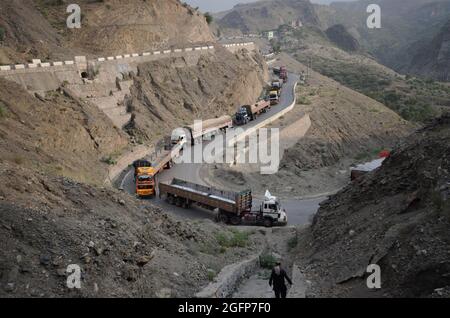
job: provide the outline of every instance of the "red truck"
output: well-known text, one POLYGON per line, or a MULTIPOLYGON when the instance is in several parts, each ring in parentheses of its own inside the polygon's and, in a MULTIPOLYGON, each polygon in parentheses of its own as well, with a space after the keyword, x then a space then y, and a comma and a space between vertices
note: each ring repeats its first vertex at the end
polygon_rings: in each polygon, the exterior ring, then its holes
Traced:
POLYGON ((282 79, 285 84, 288 80, 288 75, 287 68, 285 66, 281 66, 280 68, 280 72, 279 76, 281 80, 282 79))

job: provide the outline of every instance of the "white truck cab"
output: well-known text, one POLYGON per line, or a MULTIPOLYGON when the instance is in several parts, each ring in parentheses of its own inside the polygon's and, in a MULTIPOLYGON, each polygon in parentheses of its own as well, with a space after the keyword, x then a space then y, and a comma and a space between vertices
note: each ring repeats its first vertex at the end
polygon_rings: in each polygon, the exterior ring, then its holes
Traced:
POLYGON ((182 141, 186 141, 186 133, 185 129, 181 128, 178 128, 174 130, 171 135, 171 140, 172 144, 176 144, 182 141))
POLYGON ((269 226, 269 220, 271 220, 272 224, 284 225, 287 224, 287 216, 286 211, 282 207, 279 199, 271 195, 269 191, 266 191, 265 200, 262 202, 260 210, 262 214, 262 217, 266 220, 265 223, 266 226, 269 226))

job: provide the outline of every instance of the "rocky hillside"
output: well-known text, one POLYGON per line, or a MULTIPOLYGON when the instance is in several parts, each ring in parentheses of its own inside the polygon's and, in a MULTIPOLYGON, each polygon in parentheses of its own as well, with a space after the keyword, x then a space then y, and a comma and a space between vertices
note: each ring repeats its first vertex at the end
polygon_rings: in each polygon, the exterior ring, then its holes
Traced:
POLYGON ((82 47, 92 54, 120 54, 124 52, 139 52, 147 50, 172 47, 186 47, 195 43, 213 42, 213 37, 210 32, 204 15, 177 0, 168 0, 164 1, 150 0, 146 1, 138 0, 126 1, 112 0, 97 2, 85 1, 85 17, 83 21, 84 26, 78 30, 65 32, 73 48, 82 47))
POLYGON ((308 84, 300 89, 297 94, 299 108, 310 114, 312 123, 311 128, 305 137, 285 153, 283 160, 283 170, 300 173, 302 169, 310 169, 333 165, 341 159, 347 157, 357 160, 369 159, 376 154, 378 150, 391 147, 402 137, 409 133, 413 126, 382 104, 339 83, 318 73, 314 73, 308 84))
POLYGON ((450 116, 446 115, 430 124, 408 138, 398 147, 380 169, 356 181, 323 203, 308 234, 298 240, 304 243, 298 250, 300 260, 307 259, 302 265, 308 279, 313 282, 309 291, 310 296, 354 296, 411 297, 448 296, 450 283, 450 257, 448 247, 450 243, 449 229, 450 223, 450 116), (382 289, 378 291, 369 291, 366 286, 366 269, 369 264, 377 264, 381 266, 382 289))
MULTIPOLYGON (((226 265, 256 253, 264 240, 245 231, 241 233, 230 231, 210 222, 191 223, 174 219, 148 202, 137 200, 104 184, 109 169, 121 155, 133 154, 134 141, 148 141, 148 146, 175 126, 196 117, 210 118, 235 108, 235 103, 252 101, 259 96, 267 70, 259 55, 243 50, 237 54, 232 54, 219 46, 214 52, 138 65, 138 72, 122 72, 122 80, 101 78, 101 72, 95 72, 78 87, 82 91, 92 90, 90 94, 73 94, 75 87, 63 82, 58 90, 33 95, 17 84, 0 79, 0 238, 2 245, 0 256, 0 297, 190 297, 208 283, 226 265), (125 93, 128 110, 134 114, 134 120, 127 132, 142 139, 133 140, 95 105, 94 93, 103 94, 105 90, 112 98, 111 106, 122 106, 122 101, 114 100, 114 87, 127 87, 125 83, 132 85, 130 94, 125 93), (70 291, 66 286, 66 267, 75 263, 82 268, 82 290, 70 291), (236 237, 241 241, 230 243, 236 237)), ((84 27, 75 31, 65 30, 65 1, 24 1, 0 2, 1 63, 21 62, 34 57, 53 59, 79 54, 100 55, 148 50, 161 47, 177 47, 214 41, 203 15, 176 0, 158 1, 81 1, 84 27)))
POLYGON ((109 188, 94 187, 61 177, 54 177, 28 169, 26 165, 18 165, 3 161, 0 165, 0 238, 2 245, 0 256, 0 297, 75 297, 161 297, 193 297, 202 287, 206 286, 223 267, 258 252, 263 236, 253 236, 247 232, 236 234, 210 221, 199 221, 194 224, 172 218, 156 207, 109 188), (81 289, 71 290, 67 288, 67 266, 75 264, 81 267, 81 289), (242 238, 239 245, 225 245, 223 238, 238 236, 242 238))
POLYGON ((325 32, 327 36, 332 42, 343 50, 351 52, 358 51, 360 47, 359 43, 348 31, 343 25, 338 24, 328 28, 325 32))
MULTIPOLYGON (((329 36, 316 27, 303 27, 274 41, 274 45, 278 47, 306 65, 310 64, 314 70, 337 81, 342 84, 376 100, 392 109, 406 119, 411 121, 422 122, 438 115, 450 106, 450 91, 447 84, 428 79, 418 78, 411 76, 404 76, 381 64, 372 56, 366 52, 363 44, 359 51, 349 51, 330 40, 329 36)), ((345 37, 349 43, 354 43, 352 31, 348 30, 345 37)))
POLYGON ((141 65, 137 76, 135 76, 130 98, 126 102, 129 110, 133 116, 132 123, 127 127, 127 131, 141 141, 154 140, 155 135, 170 134, 174 128, 192 124, 195 119, 208 119, 234 113, 239 105, 253 102, 261 95, 267 75, 267 66, 261 57, 244 49, 235 55, 220 47, 217 47, 214 54, 203 56, 194 64, 184 59, 173 59, 154 62, 141 65))
MULTIPOLYGON (((129 149, 129 137, 119 129, 94 105, 64 93, 65 88, 42 95, 33 96, 16 84, 0 79, 0 238, 2 245, 0 256, 0 297, 191 297, 211 280, 226 265, 258 252, 264 239, 247 233, 237 234, 208 221, 193 224, 172 218, 149 202, 137 201, 133 197, 103 185, 109 165, 118 156, 129 149), (66 286, 66 267, 71 264, 78 264, 82 270, 82 289, 70 291, 66 286), (237 245, 229 244, 223 239, 236 237, 241 240, 237 245)), ((198 79, 209 98, 213 98, 213 89, 203 82, 211 79, 214 65, 207 67, 206 63, 227 63, 217 57, 202 60, 209 77, 201 73, 201 65, 193 67, 188 75, 197 71, 198 79)), ((241 59, 250 59, 243 53, 236 56, 222 51, 224 59, 235 59, 234 64, 223 65, 236 67, 223 74, 244 80, 241 59)), ((153 67, 170 80, 176 77, 168 71, 173 65, 168 63, 157 66, 142 65, 142 70, 149 72, 153 67)), ((156 105, 161 106, 168 97, 171 103, 179 93, 173 86, 162 93, 168 95, 156 105)), ((162 127, 162 119, 152 118, 158 128, 162 127)), ((201 114, 201 104, 195 104, 192 109, 201 114)), ((202 92, 193 89, 192 98, 202 92)), ((259 73, 255 71, 255 82, 259 73)), ((181 121, 179 117, 170 119, 181 121)), ((223 82, 231 81, 224 77, 223 82)))
POLYGON ((55 53, 62 53, 65 51, 59 47, 63 44, 63 39, 37 9, 33 1, 21 0, 16 1, 0 1, 0 65, 22 62, 32 57, 46 58, 55 53))
POLYGON ((66 22, 69 15, 66 11, 68 4, 64 1, 32 0, 34 1, 19 0, 17 1, 1 1, 0 6, 0 30, 4 45, 0 46, 0 64, 5 64, 25 61, 33 57, 44 59, 55 59, 72 58, 76 55, 115 55, 178 46, 182 47, 195 43, 211 42, 214 40, 203 14, 177 0, 158 1, 154 0, 143 1, 139 0, 124 1, 114 0, 97 1, 81 0, 76 3, 81 6, 82 20, 82 27, 78 29, 67 29, 66 22))
POLYGON ((256 33, 264 31, 277 29, 280 25, 289 24, 293 21, 300 21, 304 24, 309 24, 316 25, 318 20, 313 7, 308 0, 266 0, 253 3, 237 5, 225 15, 219 19, 218 24, 225 32, 229 29, 233 30, 237 29, 244 33, 256 33))
POLYGON ((101 184, 105 178, 108 165, 103 161, 126 150, 128 142, 126 134, 113 126, 112 122, 95 106, 89 103, 78 101, 66 96, 60 91, 48 93, 45 97, 36 98, 24 90, 17 84, 0 79, 0 150, 2 161, 47 173, 70 177, 83 182, 101 184))
MULTIPOLYGON (((275 195, 286 197, 315 195, 333 191, 347 183, 350 174, 348 170, 351 163, 369 161, 383 149, 388 149, 411 132, 414 126, 380 103, 316 72, 312 72, 308 85, 299 85, 297 89, 297 104, 293 110, 281 119, 273 123, 271 127, 280 129, 281 155, 280 169, 276 175, 261 175, 259 166, 248 164, 234 168, 222 167, 223 169, 212 168, 211 171, 215 177, 214 181, 224 183, 226 187, 245 187, 250 183, 255 192, 263 193, 269 187, 275 195), (301 134, 304 129, 304 117, 306 113, 310 117, 311 125, 305 135, 301 134)), ((278 65, 284 65, 293 72, 300 73, 307 67, 285 54, 280 54, 278 65)))
POLYGON ((450 19, 431 41, 425 39, 415 46, 419 46, 416 51, 409 66, 406 70, 410 73, 424 75, 422 76, 435 78, 442 81, 450 81, 450 19))
MULTIPOLYGON (((366 23, 367 16, 366 7, 373 2, 366 0, 361 0, 354 2, 333 3, 329 6, 314 6, 322 28, 327 28, 335 24, 343 24, 365 49, 374 55, 380 62, 397 71, 405 72, 409 70, 413 71, 412 60, 417 51, 410 48, 418 42, 427 43, 435 37, 447 21, 450 13, 450 0, 412 0, 408 1, 398 0, 384 0, 377 2, 382 11, 382 29, 368 29, 366 23)), ((429 60, 433 60, 434 52, 430 52, 429 60)), ((431 72, 429 75, 436 75, 431 72)))

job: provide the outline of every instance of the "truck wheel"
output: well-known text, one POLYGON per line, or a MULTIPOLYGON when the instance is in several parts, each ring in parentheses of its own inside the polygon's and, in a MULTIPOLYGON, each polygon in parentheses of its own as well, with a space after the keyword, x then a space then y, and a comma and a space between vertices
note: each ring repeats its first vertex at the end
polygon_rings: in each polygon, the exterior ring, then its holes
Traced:
POLYGON ((266 218, 265 220, 264 218, 264 226, 268 228, 271 228, 273 225, 273 223, 271 219, 266 218))
POLYGON ((229 222, 229 220, 228 216, 222 213, 220 214, 219 215, 218 219, 220 223, 228 224, 229 222))
POLYGON ((171 205, 175 204, 174 203, 174 199, 170 194, 169 197, 168 195, 166 199, 167 203, 169 203, 171 205))
POLYGON ((237 216, 233 216, 230 221, 231 224, 233 225, 237 225, 241 224, 241 218, 240 218, 237 216))

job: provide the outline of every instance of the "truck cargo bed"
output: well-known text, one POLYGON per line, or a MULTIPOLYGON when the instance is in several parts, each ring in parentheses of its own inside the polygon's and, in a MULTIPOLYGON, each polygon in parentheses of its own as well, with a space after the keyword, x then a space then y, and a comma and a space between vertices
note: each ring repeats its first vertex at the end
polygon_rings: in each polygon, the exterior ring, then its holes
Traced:
POLYGON ((173 198, 185 200, 182 203, 196 203, 211 209, 218 209, 239 215, 243 212, 247 212, 251 210, 252 204, 252 196, 250 190, 239 192, 226 191, 213 188, 177 179, 174 179, 170 184, 168 183, 161 182, 159 186, 160 192, 160 196, 165 195, 173 198))

